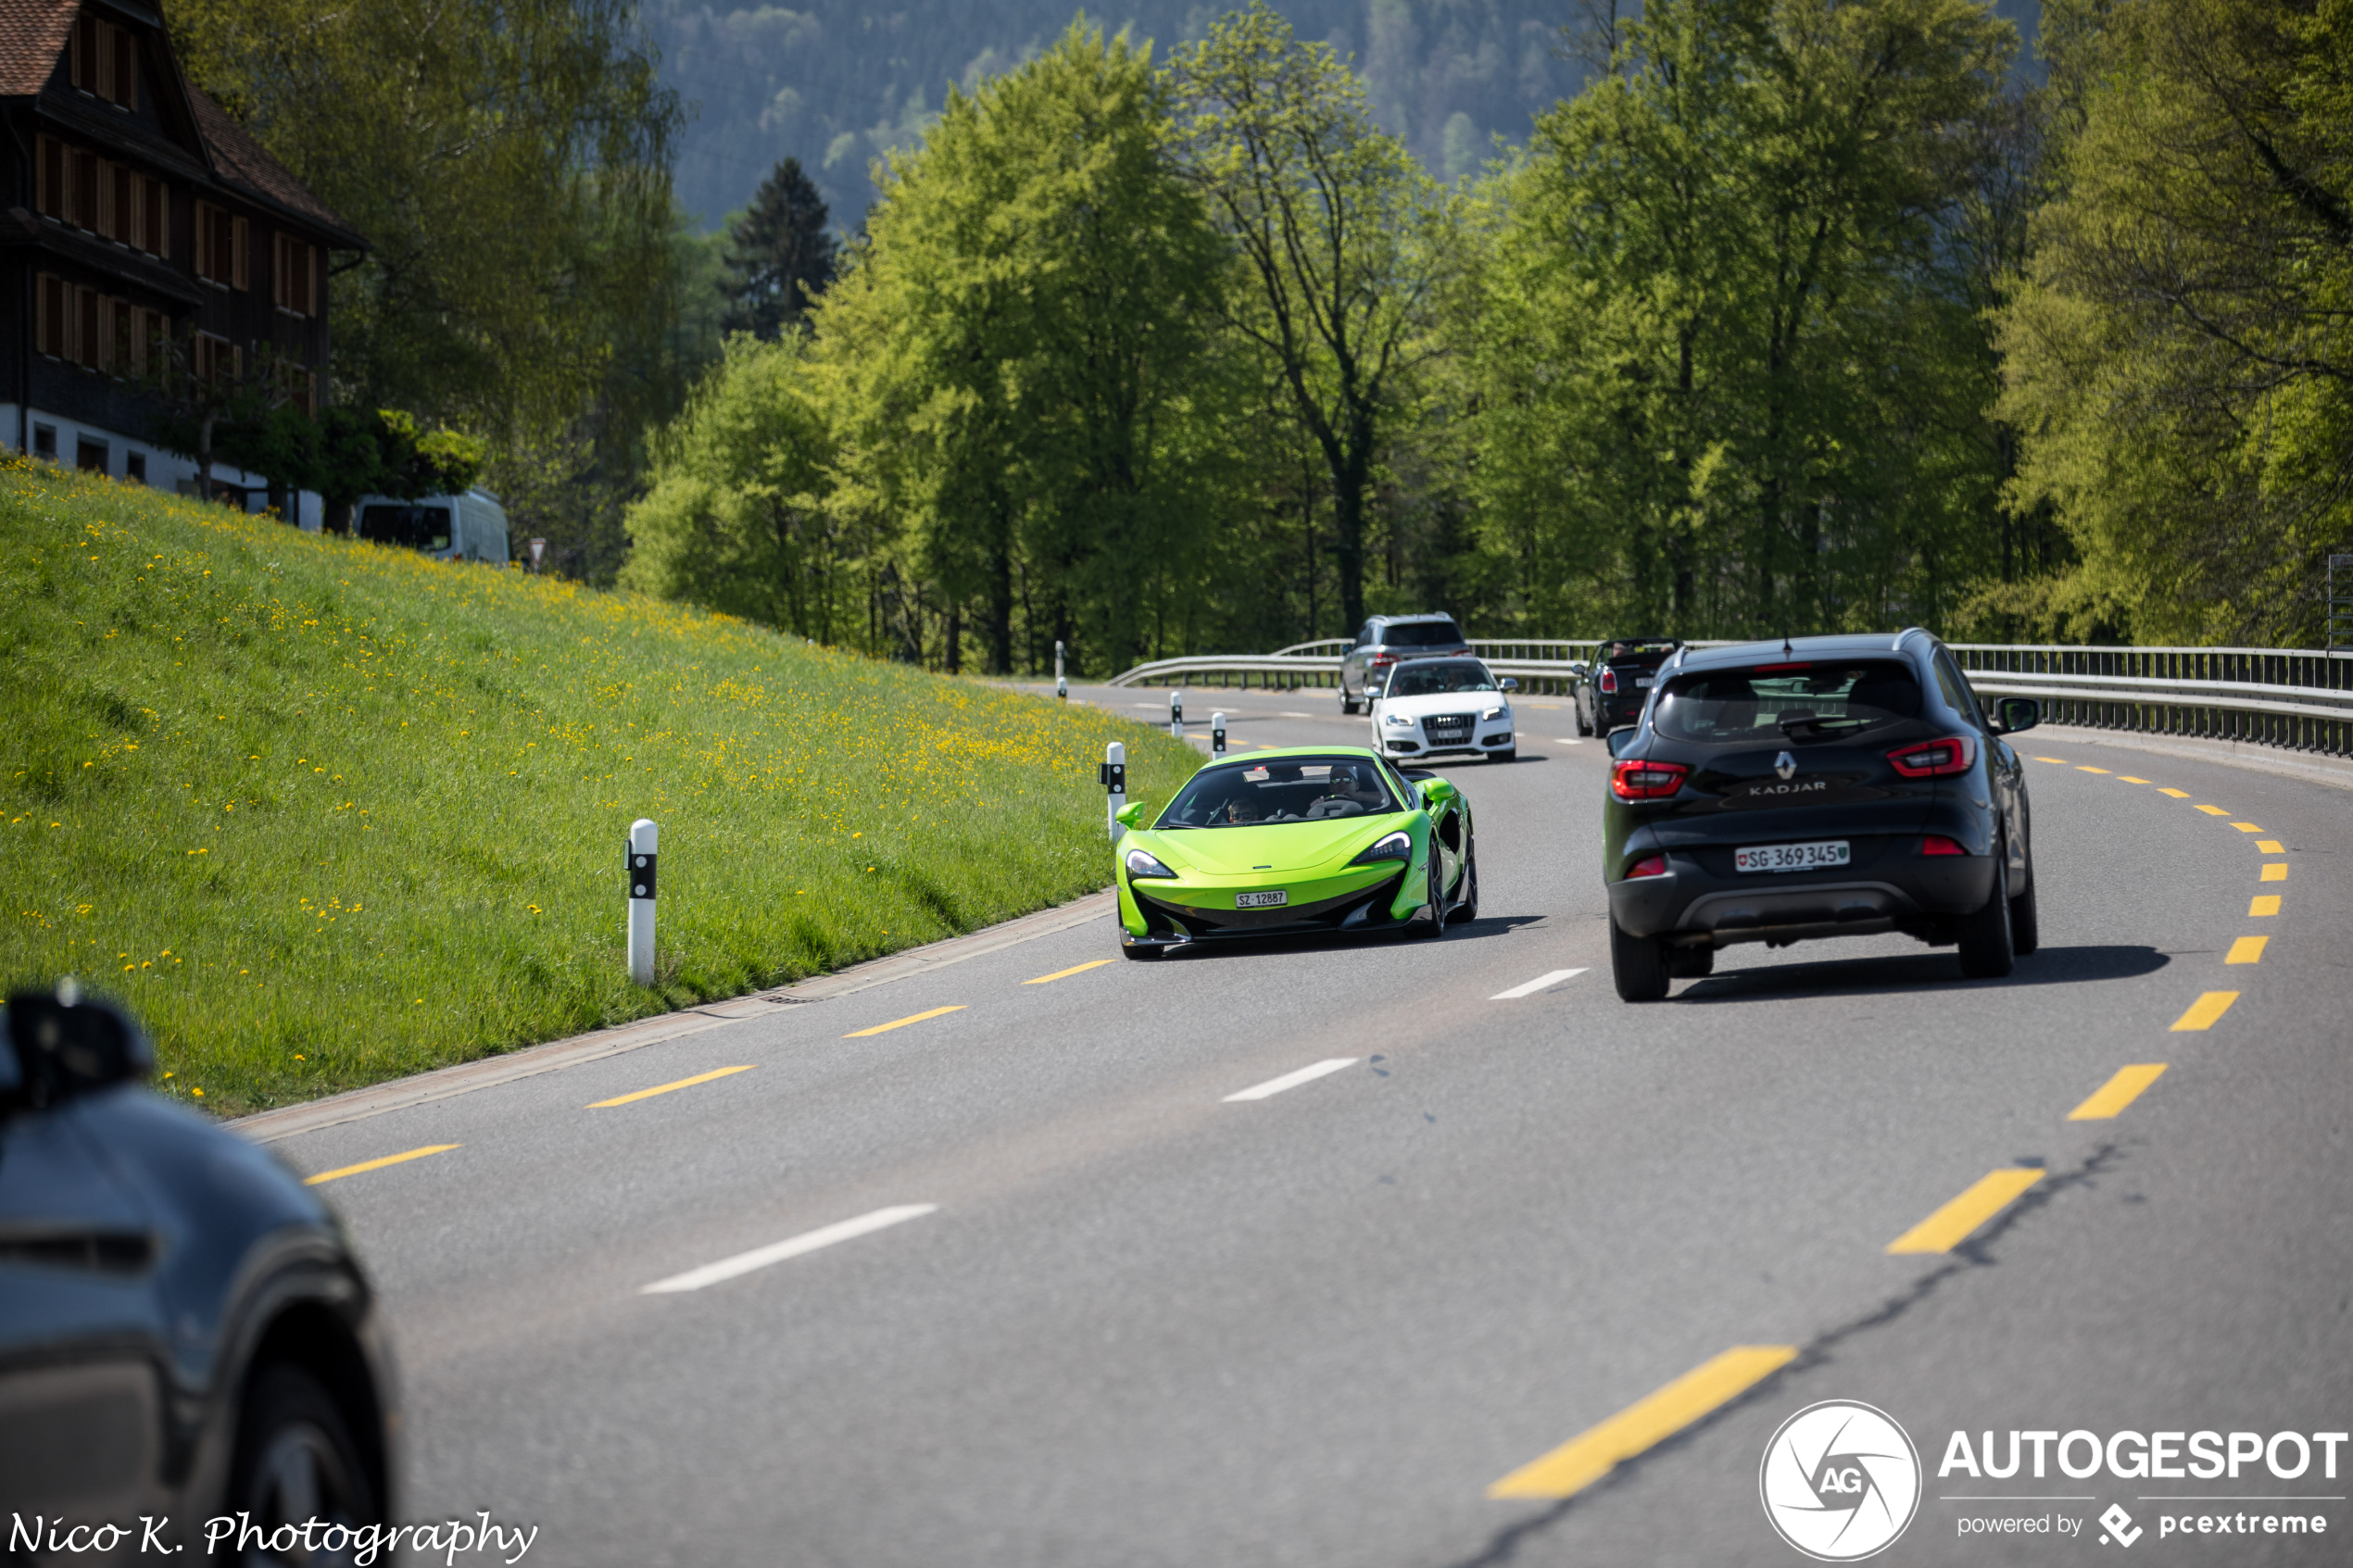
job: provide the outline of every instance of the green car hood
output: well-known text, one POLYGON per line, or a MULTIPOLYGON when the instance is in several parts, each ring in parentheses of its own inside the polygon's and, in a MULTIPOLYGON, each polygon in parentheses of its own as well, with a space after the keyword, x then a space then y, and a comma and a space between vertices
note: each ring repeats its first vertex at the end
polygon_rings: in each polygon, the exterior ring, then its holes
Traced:
POLYGON ((1190 868, 1210 875, 1245 875, 1301 872, 1345 858, 1386 834, 1404 828, 1409 814, 1395 812, 1378 816, 1214 828, 1195 828, 1149 833, 1153 850, 1176 870, 1190 868))

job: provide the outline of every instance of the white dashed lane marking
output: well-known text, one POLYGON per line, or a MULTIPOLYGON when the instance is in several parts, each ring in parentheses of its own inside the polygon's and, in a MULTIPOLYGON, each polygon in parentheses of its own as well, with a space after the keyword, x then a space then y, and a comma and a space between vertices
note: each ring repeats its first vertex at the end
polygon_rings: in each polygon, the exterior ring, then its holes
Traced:
POLYGON ((674 1293, 697 1290, 840 1242, 862 1236, 936 1211, 937 1205, 919 1204, 886 1208, 699 1267, 640 1287, 643 1294, 674 1293))
POLYGON ((1261 1100, 1340 1071, 1355 1063, 1359 1058, 1327 1060, 1225 1097, 1225 1103, 1261 1100))
POLYGON ((1506 990, 1489 998, 1496 1000, 1524 998, 1587 972, 1585 967, 1552 971, 1522 985, 1506 990))

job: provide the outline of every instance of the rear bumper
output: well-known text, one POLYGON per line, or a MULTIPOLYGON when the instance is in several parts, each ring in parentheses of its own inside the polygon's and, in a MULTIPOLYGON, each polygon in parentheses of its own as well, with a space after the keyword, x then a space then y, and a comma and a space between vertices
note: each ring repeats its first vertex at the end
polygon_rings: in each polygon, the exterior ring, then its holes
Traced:
POLYGON ((1932 940, 1947 939, 1942 928, 1956 917, 1982 909, 1994 885, 1995 863, 1990 856, 1928 857, 1886 853, 1873 859, 1865 875, 1846 872, 1747 875, 1727 878, 1705 872, 1689 856, 1668 851, 1666 875, 1621 880, 1608 885, 1612 917, 1620 928, 1634 936, 1662 936, 1716 947, 1754 941, 1775 943, 1900 930, 1932 940))

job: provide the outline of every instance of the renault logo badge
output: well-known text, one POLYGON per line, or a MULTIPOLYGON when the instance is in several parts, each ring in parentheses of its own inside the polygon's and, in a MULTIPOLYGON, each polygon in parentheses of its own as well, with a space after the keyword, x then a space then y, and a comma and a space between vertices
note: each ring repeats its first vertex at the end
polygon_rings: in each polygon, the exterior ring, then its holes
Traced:
POLYGON ((1791 752, 1783 750, 1777 757, 1774 763, 1774 770, 1779 778, 1784 781, 1791 780, 1796 770, 1796 763, 1791 752))

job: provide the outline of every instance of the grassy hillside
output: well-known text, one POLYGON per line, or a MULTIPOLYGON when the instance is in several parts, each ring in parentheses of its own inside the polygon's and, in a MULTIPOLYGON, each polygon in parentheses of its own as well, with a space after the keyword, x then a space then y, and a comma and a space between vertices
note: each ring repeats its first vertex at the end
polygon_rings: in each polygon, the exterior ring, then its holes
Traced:
POLYGON ((823 650, 721 616, 338 539, 18 460, 0 468, 0 702, 7 714, 0 804, 13 884, 0 935, 0 976, 16 985, 72 972, 127 1000, 156 1034, 170 1088, 225 1113, 296 1099, 796 978, 1059 902, 1106 884, 1110 869, 1094 766, 1107 739, 1126 741, 1139 797, 1166 792, 1196 761, 1184 746, 1105 713, 823 650), (659 984, 649 992, 625 981, 621 859, 627 823, 643 815, 661 823, 659 984))

